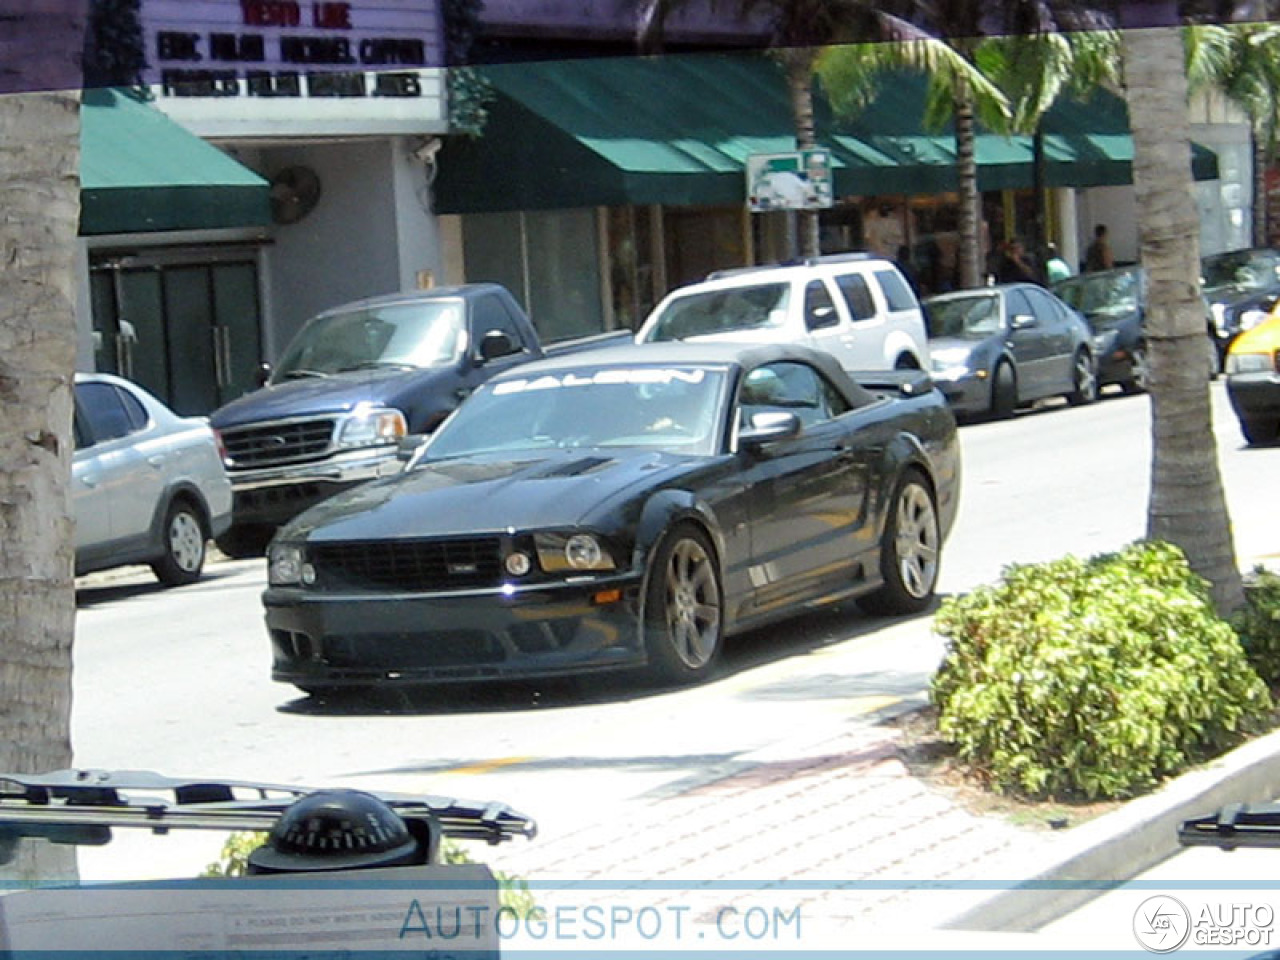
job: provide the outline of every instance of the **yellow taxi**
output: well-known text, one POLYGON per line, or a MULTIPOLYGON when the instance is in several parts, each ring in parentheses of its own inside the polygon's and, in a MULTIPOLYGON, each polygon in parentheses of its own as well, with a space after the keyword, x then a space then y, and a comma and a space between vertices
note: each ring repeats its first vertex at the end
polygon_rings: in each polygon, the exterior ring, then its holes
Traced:
POLYGON ((1245 439, 1250 445, 1273 442, 1280 438, 1280 307, 1276 307, 1263 322, 1239 335, 1231 344, 1225 362, 1228 394, 1245 439))

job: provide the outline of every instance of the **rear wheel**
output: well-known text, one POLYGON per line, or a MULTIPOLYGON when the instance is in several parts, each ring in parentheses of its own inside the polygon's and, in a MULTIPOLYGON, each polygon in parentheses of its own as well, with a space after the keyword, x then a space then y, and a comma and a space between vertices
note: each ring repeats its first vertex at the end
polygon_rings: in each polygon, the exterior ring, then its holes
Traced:
POLYGON ((186 501, 175 501, 168 509, 162 534, 165 554, 152 565, 153 572, 163 584, 171 586, 187 584, 195 581, 200 577, 205 560, 207 536, 202 519, 197 509, 186 501))
POLYGON ((684 682, 703 679, 713 673, 720 655, 723 626, 723 602, 720 580, 710 539, 699 529, 689 524, 672 528, 655 552, 648 578, 645 600, 645 629, 646 645, 652 671, 662 680, 684 682))
POLYGON ((1132 352, 1130 378, 1122 384, 1123 391, 1127 394, 1134 394, 1144 392, 1149 388, 1149 364, 1145 346, 1136 346, 1132 352))
POLYGON ((1098 399, 1098 386, 1096 369, 1092 358, 1086 350, 1078 350, 1073 361, 1072 379, 1073 389, 1067 396, 1068 402, 1074 406, 1090 404, 1098 399))
POLYGON ((879 614, 908 614, 921 612, 928 607, 934 595, 940 562, 941 534, 934 496, 923 475, 913 470, 903 476, 895 489, 881 542, 880 563, 883 584, 878 590, 859 599, 859 605, 869 612, 879 614))
POLYGON ((1006 419, 1012 416, 1017 404, 1017 384, 1016 375, 1011 365, 1005 361, 1001 361, 998 365, 992 379, 991 390, 990 413, 993 419, 1006 419))

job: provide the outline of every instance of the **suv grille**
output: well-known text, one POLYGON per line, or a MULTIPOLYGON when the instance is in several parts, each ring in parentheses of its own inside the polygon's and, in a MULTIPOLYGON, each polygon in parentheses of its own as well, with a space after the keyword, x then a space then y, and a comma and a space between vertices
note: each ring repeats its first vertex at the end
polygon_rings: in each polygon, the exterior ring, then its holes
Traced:
POLYGON ((414 592, 496 586, 501 580, 500 547, 497 537, 459 540, 383 541, 360 541, 310 546, 310 558, 317 571, 317 586, 321 589, 347 588, 414 592))
POLYGON ((233 469, 269 466, 324 456, 330 449, 336 422, 332 417, 318 419, 284 422, 273 424, 230 428, 220 432, 233 469))

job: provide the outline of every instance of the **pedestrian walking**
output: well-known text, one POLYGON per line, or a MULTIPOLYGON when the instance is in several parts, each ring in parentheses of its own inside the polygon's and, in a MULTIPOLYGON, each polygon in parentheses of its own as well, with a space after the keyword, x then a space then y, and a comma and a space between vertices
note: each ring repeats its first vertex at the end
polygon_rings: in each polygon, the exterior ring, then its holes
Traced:
POLYGON ((1061 256, 1055 244, 1049 243, 1046 248, 1047 258, 1045 264, 1045 273, 1048 283, 1052 284, 1070 277, 1073 273, 1071 267, 1061 256))
POLYGON ((1090 272, 1112 269, 1114 265, 1114 258, 1108 240, 1108 231, 1106 225, 1100 223, 1095 226, 1093 242, 1089 246, 1086 251, 1084 270, 1090 272))

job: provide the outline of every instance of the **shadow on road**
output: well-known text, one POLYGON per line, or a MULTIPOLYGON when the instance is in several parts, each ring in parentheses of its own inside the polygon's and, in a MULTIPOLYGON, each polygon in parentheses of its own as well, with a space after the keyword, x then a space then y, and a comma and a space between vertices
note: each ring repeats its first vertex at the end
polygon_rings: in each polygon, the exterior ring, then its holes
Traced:
MULTIPOLYGON (((102 603, 116 602, 163 593, 173 590, 182 591, 185 587, 167 587, 159 582, 146 567, 130 567, 99 574, 92 574, 85 578, 78 579, 75 592, 77 609, 88 608, 102 603)), ((230 565, 220 564, 206 567, 201 579, 191 586, 208 590, 211 584, 230 578, 243 569, 230 565)))
MULTIPOLYGON (((637 670, 525 681, 512 680, 438 684, 427 686, 393 686, 303 696, 280 705, 277 709, 283 713, 323 716, 429 715, 522 712, 624 702, 678 693, 690 687, 659 683, 637 670)), ((874 617, 861 613, 854 604, 843 604, 799 616, 727 639, 717 676, 707 684, 721 682, 751 670, 807 654, 831 645, 872 634, 883 628, 932 616, 936 603, 917 617, 874 617)))

